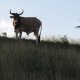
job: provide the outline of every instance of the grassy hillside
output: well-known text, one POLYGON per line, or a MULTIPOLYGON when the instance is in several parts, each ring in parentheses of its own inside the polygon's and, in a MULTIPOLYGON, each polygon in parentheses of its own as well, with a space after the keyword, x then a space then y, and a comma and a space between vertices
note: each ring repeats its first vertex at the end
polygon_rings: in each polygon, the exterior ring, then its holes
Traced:
POLYGON ((38 45, 35 44, 34 41, 23 40, 19 40, 7 38, 4 38, 0 37, 0 80, 80 80, 80 45, 74 44, 70 44, 67 42, 55 42, 43 41, 38 45))

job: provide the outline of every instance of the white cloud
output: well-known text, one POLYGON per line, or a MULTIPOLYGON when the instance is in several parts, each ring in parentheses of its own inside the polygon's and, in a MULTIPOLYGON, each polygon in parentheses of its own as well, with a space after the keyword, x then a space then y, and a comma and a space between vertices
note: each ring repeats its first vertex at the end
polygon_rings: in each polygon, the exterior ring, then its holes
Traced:
POLYGON ((0 36, 1 34, 1 33, 6 32, 8 37, 13 37, 14 35, 14 28, 12 24, 12 21, 7 21, 3 19, 4 20, 0 20, 0 36))

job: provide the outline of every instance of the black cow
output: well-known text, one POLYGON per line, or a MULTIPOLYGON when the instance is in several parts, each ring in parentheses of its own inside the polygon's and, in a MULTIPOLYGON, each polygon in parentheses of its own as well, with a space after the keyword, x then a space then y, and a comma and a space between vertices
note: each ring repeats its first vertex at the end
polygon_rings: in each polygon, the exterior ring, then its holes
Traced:
POLYGON ((13 15, 9 17, 12 18, 13 18, 13 25, 15 30, 16 36, 16 38, 21 38, 22 32, 22 31, 27 33, 28 36, 31 32, 34 32, 34 34, 36 37, 37 44, 39 41, 40 43, 40 39, 42 27, 42 23, 38 18, 34 17, 23 17, 19 16, 22 15, 24 11, 23 10, 20 14, 18 13, 12 13, 10 9, 10 14, 13 15), (18 33, 20 33, 19 37, 18 34, 18 33), (40 32, 39 34, 39 30, 40 28, 40 32))

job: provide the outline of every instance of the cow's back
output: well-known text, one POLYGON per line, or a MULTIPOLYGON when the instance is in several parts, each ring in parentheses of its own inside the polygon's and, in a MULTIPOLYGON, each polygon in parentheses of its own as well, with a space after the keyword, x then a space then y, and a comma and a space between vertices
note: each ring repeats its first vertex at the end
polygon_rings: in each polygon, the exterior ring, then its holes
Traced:
POLYGON ((38 18, 34 17, 21 17, 21 23, 24 31, 29 32, 30 32, 34 29, 38 30, 41 24, 41 22, 38 18))

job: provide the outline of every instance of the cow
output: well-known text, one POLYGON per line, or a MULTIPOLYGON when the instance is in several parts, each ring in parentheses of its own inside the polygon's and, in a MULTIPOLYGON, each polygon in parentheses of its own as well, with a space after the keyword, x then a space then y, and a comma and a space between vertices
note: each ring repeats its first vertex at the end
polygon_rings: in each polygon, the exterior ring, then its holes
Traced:
POLYGON ((36 36, 36 41, 37 43, 40 42, 40 39, 42 27, 42 23, 38 18, 34 17, 23 17, 19 16, 22 15, 24 11, 23 9, 21 13, 12 13, 10 8, 10 14, 11 14, 10 18, 13 18, 13 24, 16 35, 16 38, 20 38, 21 40, 22 32, 26 32, 28 36, 31 32, 34 32, 35 38, 36 36), (19 35, 18 36, 18 34, 19 34, 19 35))

